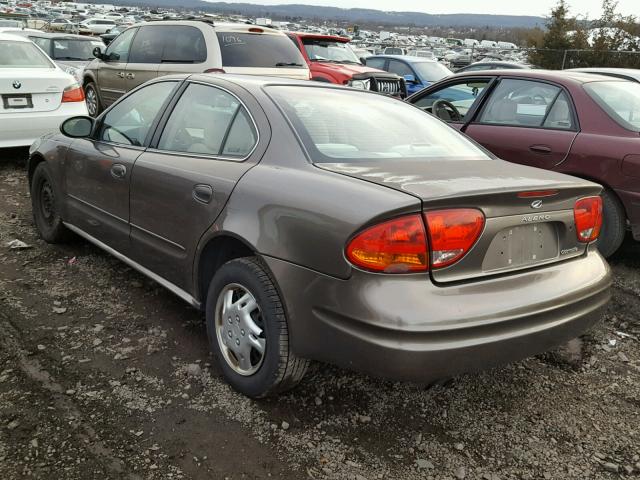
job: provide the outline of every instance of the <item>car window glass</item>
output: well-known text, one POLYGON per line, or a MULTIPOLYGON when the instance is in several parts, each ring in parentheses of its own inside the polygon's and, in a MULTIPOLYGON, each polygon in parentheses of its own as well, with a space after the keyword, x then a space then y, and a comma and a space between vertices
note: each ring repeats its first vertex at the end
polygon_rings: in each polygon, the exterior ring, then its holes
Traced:
POLYGON ((567 96, 563 91, 558 97, 550 110, 548 115, 544 122, 543 126, 546 128, 561 129, 574 129, 571 107, 567 96))
POLYGON ((167 26, 163 28, 162 54, 161 63, 201 63, 207 60, 207 52, 205 38, 201 31, 197 28, 189 26, 167 26))
POLYGON ((131 43, 137 29, 131 29, 124 32, 113 40, 110 44, 105 53, 106 57, 113 61, 127 62, 129 54, 131 43))
POLYGON ((222 57, 222 67, 281 68, 307 68, 306 63, 299 49, 284 35, 229 32, 216 32, 222 57))
POLYGON ((129 59, 129 63, 160 63, 162 58, 164 27, 160 26, 148 27, 141 27, 133 42, 129 59))
POLYGON ((541 127, 548 111, 560 91, 559 87, 536 81, 511 79, 506 79, 501 82, 492 94, 484 108, 480 121, 482 123, 515 126, 526 126, 541 127))
POLYGON ((637 132, 640 131, 640 83, 625 81, 595 81, 584 84, 584 88, 591 98, 605 111, 608 116, 621 126, 626 129, 637 132))
POLYGON ((51 43, 49 39, 33 37, 30 37, 31 40, 48 54, 50 53, 51 43))
POLYGON ((369 67, 384 70, 385 60, 384 58, 367 58, 366 61, 366 65, 369 67))
MULTIPOLYGON (((455 107, 462 117, 462 120, 476 103, 484 90, 490 83, 490 79, 481 79, 450 85, 439 90, 432 92, 427 95, 421 97, 413 104, 426 111, 432 113, 432 109, 433 103, 437 100, 444 100, 451 103, 455 107)), ((444 120, 451 120, 449 119, 440 117, 444 120)))
POLYGON ((169 119, 158 144, 158 149, 180 152, 210 155, 221 155, 224 151, 226 155, 243 157, 249 153, 255 144, 255 132, 243 111, 244 109, 236 97, 216 87, 197 84, 190 84, 176 105, 169 119), (226 146, 223 146, 226 138, 226 146))
POLYGON ((156 83, 138 90, 125 98, 117 104, 105 115, 99 131, 99 140, 112 142, 125 145, 142 146, 156 117, 162 106, 170 95, 177 82, 172 81, 156 83))
POLYGON ((394 73, 402 77, 406 75, 415 75, 412 69, 406 64, 402 62, 395 60, 390 60, 388 70, 389 72, 394 73))

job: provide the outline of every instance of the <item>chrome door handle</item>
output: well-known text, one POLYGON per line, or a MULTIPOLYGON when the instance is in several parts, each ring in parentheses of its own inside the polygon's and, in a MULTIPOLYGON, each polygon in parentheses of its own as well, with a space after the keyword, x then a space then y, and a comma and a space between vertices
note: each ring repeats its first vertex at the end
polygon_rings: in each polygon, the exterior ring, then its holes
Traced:
POLYGON ((111 174, 114 178, 119 179, 125 178, 127 170, 125 166, 121 164, 114 164, 111 169, 111 174))
POLYGON ((127 73, 126 76, 127 79, 133 79, 135 78, 135 74, 133 73, 127 73))
POLYGON ((118 75, 121 78, 125 78, 125 73, 123 72, 119 72, 118 75))

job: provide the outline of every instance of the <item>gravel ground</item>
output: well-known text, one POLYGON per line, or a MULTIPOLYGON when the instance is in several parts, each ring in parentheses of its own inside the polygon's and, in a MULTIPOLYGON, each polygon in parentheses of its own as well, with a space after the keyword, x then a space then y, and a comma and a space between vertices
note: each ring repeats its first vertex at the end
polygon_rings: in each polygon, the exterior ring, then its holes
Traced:
POLYGON ((581 479, 640 478, 640 247, 629 240, 612 263, 615 273, 614 298, 602 322, 585 336, 554 352, 481 374, 457 377, 446 385, 426 388, 408 384, 385 382, 325 365, 315 365, 298 389, 277 399, 250 401, 226 387, 208 352, 203 315, 124 265, 81 240, 65 246, 49 246, 37 237, 32 222, 23 164, 14 160, 25 152, 0 152, 0 432, 0 478, 112 479, 404 479, 581 479), (32 247, 24 250, 10 249, 6 244, 17 238, 32 247))

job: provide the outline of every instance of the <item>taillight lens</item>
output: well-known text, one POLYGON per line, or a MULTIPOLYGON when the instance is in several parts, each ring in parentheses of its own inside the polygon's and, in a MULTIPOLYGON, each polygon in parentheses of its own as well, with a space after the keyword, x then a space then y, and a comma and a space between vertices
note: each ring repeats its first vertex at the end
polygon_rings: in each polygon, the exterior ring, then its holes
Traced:
POLYGON ((424 214, 428 229, 431 248, 431 267, 435 269, 446 267, 460 260, 473 246, 478 239, 484 228, 485 218, 481 211, 474 209, 448 209, 446 210, 429 211, 424 214))
POLYGON ((63 103, 74 102, 81 102, 85 100, 85 96, 82 88, 79 84, 75 83, 64 89, 63 94, 62 101, 63 103))
POLYGON ((402 273, 424 271, 428 269, 427 239, 423 220, 419 214, 414 214, 388 221, 366 229, 354 237, 347 246, 346 255, 349 261, 357 266, 371 271, 391 273, 402 273))
POLYGON ((602 222, 602 210, 603 208, 601 196, 589 197, 580 199, 575 203, 574 210, 574 216, 575 220, 577 237, 579 241, 584 243, 591 242, 597 239, 600 233, 602 222))

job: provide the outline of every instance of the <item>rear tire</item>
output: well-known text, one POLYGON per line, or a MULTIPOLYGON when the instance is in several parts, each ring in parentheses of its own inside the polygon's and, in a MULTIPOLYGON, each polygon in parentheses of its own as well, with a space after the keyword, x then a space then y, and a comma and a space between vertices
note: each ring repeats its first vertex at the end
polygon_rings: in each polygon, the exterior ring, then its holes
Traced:
POLYGON ((48 164, 44 161, 37 165, 32 178, 31 189, 32 210, 35 224, 39 234, 47 243, 62 243, 67 241, 72 237, 72 233, 64 226, 63 221, 60 215, 60 194, 53 181, 48 164))
POLYGON ((251 398, 262 398, 291 389, 304 377, 309 361, 294 356, 290 347, 287 317, 279 294, 270 276, 256 257, 234 259, 223 265, 214 276, 209 287, 206 305, 206 321, 210 346, 227 382, 237 391, 251 398), (247 320, 236 306, 251 314, 247 320), (253 346, 262 343, 262 349, 253 346), (244 304, 240 298, 248 299, 244 304), (257 307, 246 307, 247 303, 257 307))
POLYGON ((85 93, 85 101, 89 115, 94 118, 95 118, 101 113, 102 109, 96 86, 93 82, 90 82, 85 85, 84 89, 85 93))
POLYGON ((622 205, 614 193, 609 190, 604 190, 601 194, 603 202, 603 222, 599 239, 597 241, 596 245, 601 254, 607 258, 614 254, 622 244, 624 240, 626 232, 626 215, 622 205))

